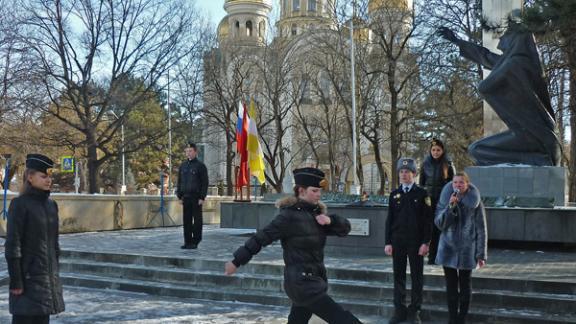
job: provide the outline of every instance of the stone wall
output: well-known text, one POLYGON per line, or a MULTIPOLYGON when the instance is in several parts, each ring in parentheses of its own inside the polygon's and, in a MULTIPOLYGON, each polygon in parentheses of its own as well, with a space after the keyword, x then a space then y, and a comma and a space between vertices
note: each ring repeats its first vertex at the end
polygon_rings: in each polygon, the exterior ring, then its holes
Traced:
MULTIPOLYGON (((64 194, 54 194, 50 196, 58 203, 60 220, 60 233, 67 233, 144 228, 167 226, 178 226, 182 224, 182 206, 176 197, 170 196, 165 198, 164 212, 161 212, 161 201, 159 196, 82 195, 64 194)), ((203 209, 204 224, 220 224, 220 201, 232 201, 233 197, 208 196, 203 209)), ((0 236, 6 236, 6 220, 0 218, 0 236)), ((8 203, 16 196, 8 195, 8 203)))
MULTIPOLYGON (((489 240, 528 242, 542 242, 576 244, 576 208, 486 208, 488 235, 489 240)), ((369 253, 382 254, 385 243, 385 224, 388 214, 388 207, 356 208, 338 204, 329 206, 329 211, 355 220, 366 220, 368 235, 356 235, 352 234, 347 238, 330 237, 326 244, 327 251, 334 250, 356 253, 369 253)), ((246 203, 232 202, 221 203, 221 228, 262 229, 278 214, 273 202, 246 203)))
POLYGON ((483 197, 504 197, 509 196, 529 198, 553 198, 555 206, 564 206, 566 201, 565 195, 566 189, 566 171, 563 167, 518 165, 504 166, 494 165, 496 166, 477 166, 467 167, 465 170, 469 176, 471 181, 479 190, 483 197))

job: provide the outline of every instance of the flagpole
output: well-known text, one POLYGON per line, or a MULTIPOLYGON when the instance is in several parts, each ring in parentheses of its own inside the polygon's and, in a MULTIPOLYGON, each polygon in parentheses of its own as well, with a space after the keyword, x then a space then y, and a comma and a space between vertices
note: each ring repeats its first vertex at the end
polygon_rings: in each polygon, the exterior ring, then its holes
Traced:
POLYGON ((351 82, 352 104, 352 131, 353 165, 353 185, 351 188, 351 194, 359 194, 359 189, 357 175, 357 147, 356 124, 356 94, 355 87, 356 89, 355 80, 355 55, 354 32, 354 25, 353 20, 355 16, 355 1, 353 1, 352 6, 352 17, 350 21, 351 60, 351 82))
MULTIPOLYGON (((168 163, 168 191, 170 192, 172 188, 172 181, 171 177, 172 173, 172 132, 171 115, 171 111, 170 88, 170 71, 169 69, 167 73, 168 85, 167 90, 168 94, 167 99, 168 107, 167 111, 168 111, 168 163)), ((164 188, 160 189, 164 191, 164 188)))

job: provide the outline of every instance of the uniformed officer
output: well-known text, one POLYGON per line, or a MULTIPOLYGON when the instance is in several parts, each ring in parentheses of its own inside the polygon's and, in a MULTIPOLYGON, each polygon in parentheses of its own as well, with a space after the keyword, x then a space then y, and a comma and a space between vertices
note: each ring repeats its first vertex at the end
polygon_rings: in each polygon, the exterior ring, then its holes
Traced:
POLYGON ((26 163, 20 195, 12 200, 8 214, 7 223, 7 233, 5 245, 5 254, 10 281, 9 286, 9 310, 12 315, 12 324, 40 324, 49 323, 50 315, 60 313, 65 310, 62 287, 59 274, 59 224, 58 207, 55 201, 50 198, 50 192, 52 183, 51 170, 54 166, 54 162, 49 158, 40 154, 27 154, 26 163))
POLYGON ((326 268, 324 262, 324 247, 328 236, 346 236, 351 230, 351 224, 345 217, 328 213, 325 205, 321 201, 321 188, 326 187, 327 183, 324 172, 315 168, 301 168, 293 171, 295 184, 294 196, 284 198, 276 202, 280 212, 267 226, 260 230, 242 246, 234 252, 234 259, 225 265, 225 274, 230 275, 234 274, 239 267, 246 264, 264 247, 269 245, 275 241, 281 241, 285 266, 284 273, 284 290, 292 302, 292 306, 288 318, 288 324, 307 324, 314 313, 329 324, 362 324, 357 318, 328 295, 328 284, 326 268))
POLYGON ((414 160, 409 158, 403 158, 398 161, 397 168, 401 185, 390 194, 388 216, 386 223, 385 254, 393 256, 394 286, 394 299, 395 313, 388 323, 398 323, 408 319, 413 323, 421 323, 420 312, 422 301, 423 279, 423 258, 427 254, 432 231, 433 213, 431 207, 431 200, 426 191, 415 184, 416 164, 414 160), (412 285, 411 292, 411 303, 407 308, 405 304, 406 294, 406 274, 407 258, 410 262, 411 280, 412 285))
POLYGON ((186 151, 187 160, 182 163, 179 169, 178 176, 177 189, 176 193, 178 198, 182 201, 183 207, 183 217, 184 245, 180 247, 183 249, 196 249, 202 238, 202 228, 203 224, 202 213, 202 206, 207 194, 208 184, 208 179, 207 168, 202 162, 197 159, 197 147, 195 143, 189 141, 186 151))

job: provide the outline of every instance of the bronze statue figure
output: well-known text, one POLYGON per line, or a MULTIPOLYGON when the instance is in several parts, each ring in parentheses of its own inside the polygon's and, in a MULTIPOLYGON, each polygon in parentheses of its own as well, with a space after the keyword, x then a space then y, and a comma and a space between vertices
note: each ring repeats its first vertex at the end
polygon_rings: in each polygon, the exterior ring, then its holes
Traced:
POLYGON ((450 29, 443 27, 438 30, 438 34, 459 47, 461 56, 480 64, 491 71, 488 77, 481 81, 478 88, 480 93, 508 127, 507 131, 481 139, 471 144, 467 150, 479 166, 493 165, 507 163, 540 166, 557 166, 560 161, 560 144, 555 132, 555 120, 545 79, 533 34, 518 28, 512 23, 500 39, 498 47, 503 53, 496 54, 481 46, 459 39, 450 29))

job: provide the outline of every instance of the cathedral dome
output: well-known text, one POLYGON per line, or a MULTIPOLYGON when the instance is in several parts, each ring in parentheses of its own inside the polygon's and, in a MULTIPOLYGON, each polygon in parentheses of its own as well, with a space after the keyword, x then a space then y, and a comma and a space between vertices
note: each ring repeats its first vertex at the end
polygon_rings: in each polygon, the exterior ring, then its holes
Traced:
MULTIPOLYGON (((227 17, 226 17, 222 19, 218 26, 217 31, 218 39, 221 41, 225 39, 229 36, 229 22, 227 17)), ((229 0, 231 1, 233 0, 229 0)))

